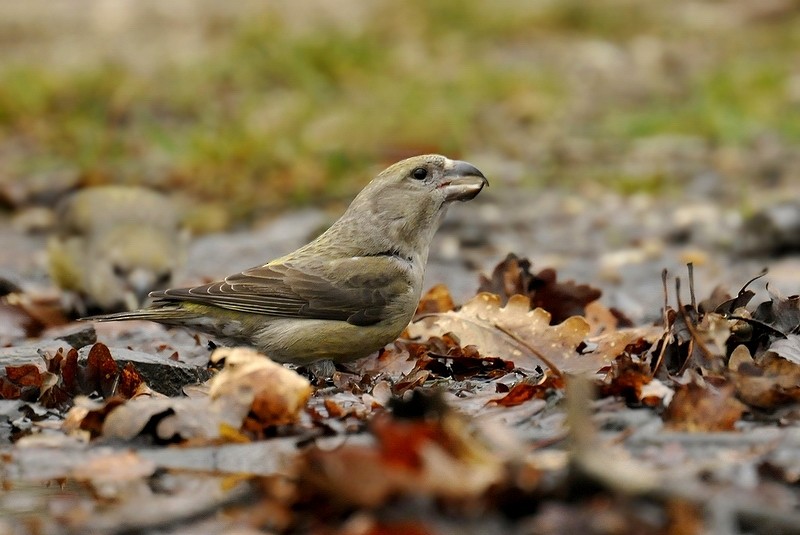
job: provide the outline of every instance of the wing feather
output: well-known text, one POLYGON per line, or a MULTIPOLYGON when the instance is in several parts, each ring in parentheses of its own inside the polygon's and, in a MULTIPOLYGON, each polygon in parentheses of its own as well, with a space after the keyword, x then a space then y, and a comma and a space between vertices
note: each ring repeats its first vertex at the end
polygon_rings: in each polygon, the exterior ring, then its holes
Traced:
POLYGON ((182 301, 219 307, 239 312, 291 318, 312 318, 345 321, 357 325, 373 325, 386 317, 387 305, 400 295, 409 291, 411 283, 408 273, 408 264, 396 257, 379 256, 375 257, 356 257, 322 262, 297 264, 289 262, 270 264, 250 269, 217 282, 190 288, 172 289, 152 294, 157 303, 182 301))

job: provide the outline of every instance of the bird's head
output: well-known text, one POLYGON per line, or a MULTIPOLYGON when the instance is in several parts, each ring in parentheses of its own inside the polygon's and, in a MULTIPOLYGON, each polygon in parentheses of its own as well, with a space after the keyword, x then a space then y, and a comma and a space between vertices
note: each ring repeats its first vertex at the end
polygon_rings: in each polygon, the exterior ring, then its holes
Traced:
POLYGON ((463 161, 453 160, 441 155, 431 154, 405 159, 389 167, 380 173, 362 192, 359 197, 368 196, 374 199, 388 195, 401 204, 416 201, 441 206, 455 200, 465 201, 473 199, 488 183, 484 175, 473 165, 463 161), (384 195, 375 196, 379 192, 384 195))
POLYGON ((474 166, 464 161, 452 160, 444 156, 432 154, 413 157, 401 161, 389 167, 376 176, 359 194, 351 204, 341 221, 353 221, 381 229, 376 235, 382 240, 396 242, 402 249, 419 250, 422 246, 427 255, 427 247, 441 220, 447 207, 451 202, 472 200, 488 183, 486 177, 474 166))

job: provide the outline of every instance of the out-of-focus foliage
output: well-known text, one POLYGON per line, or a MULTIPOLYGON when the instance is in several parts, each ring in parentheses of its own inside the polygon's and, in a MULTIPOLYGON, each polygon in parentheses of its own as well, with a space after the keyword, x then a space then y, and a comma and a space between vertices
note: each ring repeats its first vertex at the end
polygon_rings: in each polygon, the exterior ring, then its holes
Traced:
POLYGON ((90 2, 81 16, 43 2, 27 2, 24 8, 4 6, 0 32, 6 36, 0 54, 0 131, 3 179, 18 180, 53 169, 73 169, 85 183, 144 182, 183 188, 200 197, 224 197, 242 218, 266 206, 348 196, 364 185, 364 165, 435 150, 456 156, 471 153, 517 164, 498 172, 525 181, 570 183, 603 180, 625 191, 667 189, 708 168, 743 181, 792 173, 772 164, 787 144, 800 139, 796 113, 800 105, 800 72, 793 58, 800 42, 797 27, 800 11, 792 1, 748 2, 649 2, 645 0, 459 2, 454 0, 353 2, 238 3, 225 7, 211 3, 103 2, 90 2))

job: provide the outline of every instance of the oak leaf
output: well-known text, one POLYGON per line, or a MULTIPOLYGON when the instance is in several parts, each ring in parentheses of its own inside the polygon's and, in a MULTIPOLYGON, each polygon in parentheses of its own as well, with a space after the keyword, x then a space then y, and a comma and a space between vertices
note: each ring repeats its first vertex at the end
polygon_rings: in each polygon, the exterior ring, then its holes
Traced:
POLYGON ((608 364, 606 355, 598 357, 579 355, 577 350, 589 332, 589 324, 583 317, 573 316, 556 325, 551 325, 551 314, 540 308, 530 310, 530 301, 526 296, 512 295, 504 307, 498 295, 483 292, 471 299, 458 311, 430 314, 408 326, 409 336, 425 338, 453 333, 459 340, 462 346, 475 345, 481 355, 493 356, 512 361, 520 369, 533 370, 549 363, 564 373, 595 372, 608 364))

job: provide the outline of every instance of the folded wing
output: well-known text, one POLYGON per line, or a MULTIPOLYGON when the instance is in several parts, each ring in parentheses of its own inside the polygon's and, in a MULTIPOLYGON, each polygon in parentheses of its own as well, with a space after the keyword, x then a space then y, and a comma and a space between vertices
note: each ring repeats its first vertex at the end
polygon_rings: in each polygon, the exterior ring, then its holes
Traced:
POLYGON ((151 294, 157 303, 182 301, 215 306, 240 312, 288 318, 309 318, 346 321, 352 324, 365 326, 377 323, 386 317, 388 305, 401 295, 412 290, 405 266, 395 257, 379 256, 375 257, 357 257, 313 263, 303 263, 302 267, 290 262, 271 264, 250 269, 217 282, 191 288, 173 289, 151 294))

